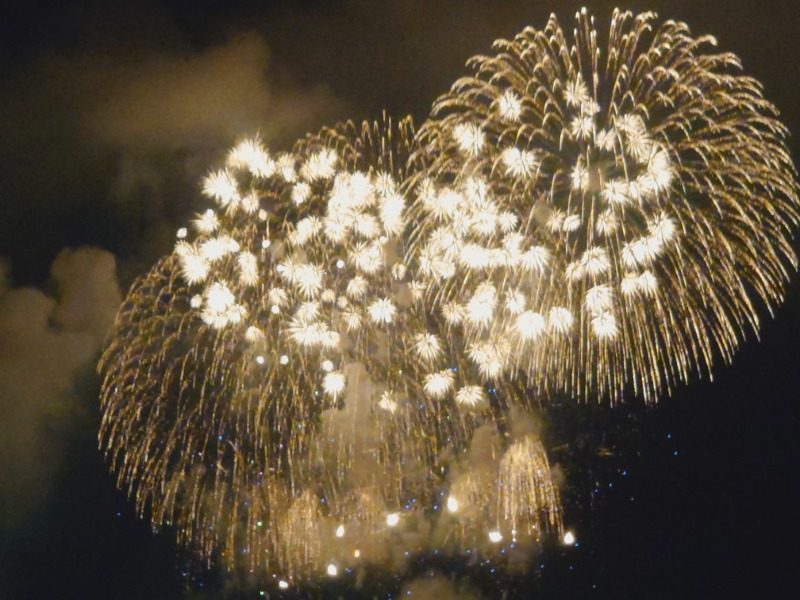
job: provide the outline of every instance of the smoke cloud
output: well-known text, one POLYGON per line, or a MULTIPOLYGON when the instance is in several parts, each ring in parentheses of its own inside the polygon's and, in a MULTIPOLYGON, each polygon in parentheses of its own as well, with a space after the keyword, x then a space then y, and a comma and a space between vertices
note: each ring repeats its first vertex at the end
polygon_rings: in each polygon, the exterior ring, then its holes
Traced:
POLYGON ((404 588, 401 597, 407 597, 417 600, 477 600, 482 596, 465 581, 452 581, 433 571, 425 576, 416 579, 408 583, 404 588))
MULTIPOLYGON (((197 54, 182 53, 153 55, 133 64, 125 64, 113 58, 90 56, 79 57, 72 64, 82 74, 76 83, 80 85, 97 85, 104 92, 91 100, 81 113, 82 124, 91 137, 102 143, 130 149, 169 149, 178 146, 194 146, 209 141, 230 143, 237 135, 260 130, 269 141, 302 135, 307 124, 317 122, 335 102, 323 87, 298 90, 289 88, 273 89, 269 82, 269 50, 263 36, 254 32, 242 32, 221 43, 197 54)), ((55 61, 49 65, 51 71, 64 71, 64 66, 55 61)))
POLYGON ((20 525, 45 499, 61 460, 59 452, 64 442, 60 426, 81 407, 75 380, 84 369, 91 369, 121 299, 117 285, 114 257, 107 252, 92 248, 62 251, 52 265, 51 274, 54 291, 51 295, 34 288, 12 288, 5 283, 0 288, 0 529, 20 525))
POLYGON ((197 207, 200 180, 242 134, 259 134, 272 149, 288 149, 296 139, 348 113, 324 85, 296 83, 289 72, 276 72, 263 34, 242 29, 199 48, 187 43, 180 33, 168 33, 172 41, 151 47, 136 39, 84 44, 62 52, 43 53, 32 59, 28 68, 0 85, 0 180, 4 181, 3 202, 6 216, 0 224, 0 254, 11 256, 14 271, 33 283, 42 278, 51 259, 63 246, 89 243, 109 249, 126 260, 125 280, 143 269, 171 247, 175 230, 197 207), (37 239, 33 248, 24 252, 14 240, 37 239))

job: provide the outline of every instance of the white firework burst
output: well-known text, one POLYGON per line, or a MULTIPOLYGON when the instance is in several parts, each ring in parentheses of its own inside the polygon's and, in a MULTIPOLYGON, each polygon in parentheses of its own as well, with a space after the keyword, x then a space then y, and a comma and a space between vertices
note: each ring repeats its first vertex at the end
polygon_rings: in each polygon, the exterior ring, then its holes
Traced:
POLYGON ((223 169, 212 173, 203 180, 203 193, 209 197, 217 201, 219 205, 224 207, 231 203, 239 201, 239 193, 238 184, 232 172, 228 169, 223 169))
POLYGON ((454 374, 449 368, 438 372, 427 375, 424 379, 424 390, 426 394, 432 398, 437 399, 443 398, 453 389, 455 382, 455 378, 454 374))
POLYGON ((345 374, 339 371, 331 371, 326 373, 323 379, 323 389, 326 395, 330 395, 333 399, 337 399, 344 391, 346 387, 346 379, 345 374))
POLYGON ((476 407, 486 402, 487 398, 485 390, 482 386, 474 385, 460 387, 456 393, 455 398, 457 403, 465 407, 472 408, 476 407))
POLYGON ((396 313, 396 307, 389 298, 383 298, 375 301, 367 308, 372 321, 377 324, 390 324, 392 321, 396 313))
POLYGON ((443 353, 441 340, 435 335, 428 333, 420 333, 415 335, 414 340, 414 345, 417 355, 424 361, 428 363, 432 363, 442 356, 443 353))
POLYGON ((506 122, 519 122, 522 110, 522 102, 520 97, 512 90, 508 88, 498 99, 498 109, 501 119, 506 122))
POLYGON ((378 404, 380 408, 392 414, 396 413, 398 408, 398 404, 393 394, 388 391, 384 391, 382 394, 378 404))
POLYGON ((204 213, 197 215, 197 217, 192 223, 198 233, 209 235, 214 233, 219 227, 220 223, 216 214, 213 210, 209 209, 204 212, 204 213))

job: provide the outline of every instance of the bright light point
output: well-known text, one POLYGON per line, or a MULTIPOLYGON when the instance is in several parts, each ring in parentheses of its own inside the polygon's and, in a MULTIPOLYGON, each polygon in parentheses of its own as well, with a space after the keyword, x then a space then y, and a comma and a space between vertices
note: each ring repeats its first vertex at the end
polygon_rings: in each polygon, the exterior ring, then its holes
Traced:
POLYGON ((389 527, 394 527, 399 523, 400 517, 399 513, 391 513, 387 515, 386 522, 389 527))
POLYGON ((334 365, 330 360, 326 360, 322 362, 322 367, 323 371, 328 372, 332 371, 334 369, 334 365))
POLYGON ((186 227, 182 227, 178 229, 176 234, 177 238, 182 239, 186 237, 188 233, 187 229, 186 227))
POLYGON ((284 581, 285 580, 280 580, 278 583, 278 587, 281 589, 288 589, 289 585, 288 582, 284 581))
POLYGON ((564 534, 563 539, 563 543, 566 545, 574 545, 576 541, 575 535, 570 531, 569 531, 564 534))
POLYGON ((262 239, 261 245, 263 249, 266 249, 270 247, 271 243, 271 241, 267 239, 263 240, 262 239))
POLYGON ((257 520, 257 527, 261 527, 263 524, 263 522, 259 520, 258 522, 257 520))
POLYGON ((336 565, 332 563, 327 566, 327 574, 332 577, 335 577, 338 573, 338 569, 336 565))
POLYGON ((502 534, 498 531, 491 531, 489 534, 489 540, 493 543, 499 543, 503 538, 502 534))
POLYGON ((369 306, 368 311, 369 309, 370 316, 374 323, 378 324, 382 323, 387 324, 391 323, 396 312, 396 308, 390 299, 385 298, 377 300, 369 306))
POLYGON ((286 355, 281 355, 279 359, 279 363, 282 365, 287 365, 289 361, 289 357, 286 355))
POLYGON ((332 397, 335 399, 345 390, 346 380, 344 373, 340 372, 329 372, 324 376, 323 383, 323 387, 325 394, 332 397))
POLYGON ((270 310, 272 314, 277 314, 280 312, 280 308, 276 305, 273 305, 270 310))
POLYGON ((337 528, 335 534, 336 532, 336 537, 341 538, 343 537, 345 533, 345 529, 344 525, 340 524, 337 528))
POLYGON ((341 269, 344 268, 345 264, 345 263, 342 259, 338 259, 336 263, 337 268, 341 269))
POLYGON ((260 365, 263 365, 265 361, 264 357, 260 355, 257 355, 255 359, 256 363, 260 365))
POLYGON ((447 507, 448 511, 453 513, 459 510, 459 502, 453 496, 449 496, 447 500, 447 507))
POLYGON ((234 301, 233 295, 227 286, 218 283, 211 286, 206 292, 206 303, 211 311, 220 313, 225 311, 234 301))
POLYGON ((356 549, 353 554, 353 555, 355 558, 359 558, 361 554, 359 549, 356 549))

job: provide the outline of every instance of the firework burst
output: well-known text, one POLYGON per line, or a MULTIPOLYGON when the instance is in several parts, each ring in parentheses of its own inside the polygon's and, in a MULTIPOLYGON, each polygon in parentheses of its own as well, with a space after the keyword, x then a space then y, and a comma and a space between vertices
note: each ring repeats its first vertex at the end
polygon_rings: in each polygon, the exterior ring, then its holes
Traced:
POLYGON ((420 427, 416 412, 408 411, 409 381, 402 368, 413 373, 413 358, 395 343, 394 331, 412 317, 395 297, 403 277, 392 277, 401 258, 404 202, 394 183, 408 150, 410 123, 388 124, 358 128, 349 124, 326 130, 297 144, 294 153, 272 156, 257 139, 244 140, 230 152, 226 167, 205 178, 203 192, 216 204, 194 220, 195 236, 182 233, 174 251, 134 284, 122 308, 100 367, 104 373, 102 442, 120 479, 134 492, 141 511, 150 502, 153 523, 175 523, 185 540, 197 544, 206 556, 217 550, 231 562, 245 548, 252 562, 297 571, 318 568, 319 536, 290 534, 298 526, 320 527, 320 519, 346 514, 352 486, 375 486, 385 478, 395 478, 404 485, 385 486, 373 507, 398 505, 414 486, 413 478, 398 476, 410 454, 409 470, 436 449, 419 447, 442 436, 408 437, 408 427, 420 427), (372 464, 356 471, 373 474, 352 482, 353 457, 364 455, 368 445, 372 464), (369 305, 380 302, 383 307, 377 318, 369 305))
POLYGON ((628 388, 650 400, 696 370, 707 371, 718 357, 728 362, 744 334, 757 329, 760 304, 771 310, 781 301, 787 280, 797 261, 789 242, 799 216, 795 173, 775 107, 763 98, 758 82, 740 73, 739 61, 733 54, 713 52, 713 37, 693 38, 685 24, 669 21, 657 24, 655 15, 615 11, 608 32, 595 29, 594 19, 582 10, 571 39, 553 15, 543 30, 528 28, 511 41, 497 41, 495 55, 474 57, 468 64, 472 72, 435 103, 432 116, 419 130, 412 242, 414 258, 445 318, 463 333, 467 347, 490 343, 501 350, 499 363, 487 362, 485 353, 472 356, 487 377, 500 368, 526 374, 531 386, 581 397, 596 395, 620 398, 628 388))
POLYGON ((340 564, 366 542, 363 535, 414 498, 428 497, 440 482, 441 462, 468 445, 473 431, 488 415, 485 390, 475 385, 455 388, 460 361, 429 328, 421 287, 404 263, 406 215, 402 167, 410 151, 411 123, 356 126, 347 123, 299 142, 292 153, 272 157, 257 138, 244 140, 230 152, 226 167, 205 178, 203 191, 216 205, 196 217, 193 236, 181 230, 175 250, 135 283, 124 302, 100 366, 104 376, 101 439, 120 482, 131 490, 142 513, 148 505, 154 525, 176 524, 183 542, 194 544, 207 557, 218 553, 230 565, 238 564, 299 574, 323 571, 333 552, 340 564), (348 539, 331 550, 331 531, 346 531, 348 539))

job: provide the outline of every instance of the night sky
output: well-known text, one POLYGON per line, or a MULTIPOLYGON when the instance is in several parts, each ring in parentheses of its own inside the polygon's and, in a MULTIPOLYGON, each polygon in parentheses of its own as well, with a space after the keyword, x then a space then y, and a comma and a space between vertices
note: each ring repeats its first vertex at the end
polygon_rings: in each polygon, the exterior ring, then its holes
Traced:
MULTIPOLYGON (((340 120, 376 119, 384 111, 423 122, 433 100, 464 72, 465 60, 529 25, 543 27, 554 10, 570 29, 575 10, 585 4, 603 28, 615 3, 607 2, 437 0, 236 2, 30 2, 5 8, 0 23, 0 258, 0 473, 0 598, 160 599, 258 598, 261 588, 273 597, 391 598, 435 572, 449 581, 450 596, 421 585, 417 598, 670 598, 769 597, 796 588, 798 520, 794 490, 798 456, 800 368, 800 277, 794 276, 785 302, 772 318, 765 310, 759 339, 750 332, 731 365, 716 367, 713 381, 699 375, 651 408, 632 398, 621 406, 581 405, 567 399, 549 405, 546 436, 552 462, 564 473, 565 526, 577 534, 577 547, 548 546, 524 574, 509 576, 463 560, 422 556, 401 576, 375 572, 359 587, 348 577, 285 594, 196 563, 190 552, 176 547, 172 530, 153 534, 109 475, 95 438, 100 416, 95 364, 108 325, 132 280, 172 247, 175 230, 204 205, 198 182, 242 133, 260 133, 272 150, 288 149, 298 137, 340 120)), ((694 34, 715 34, 721 50, 738 53, 746 73, 759 79, 793 136, 789 141, 795 163, 800 162, 800 9, 793 0, 675 0, 623 5, 689 23, 694 34)))

